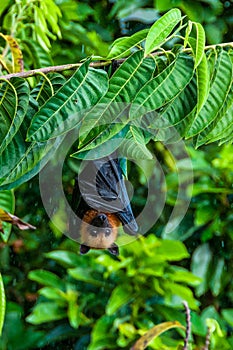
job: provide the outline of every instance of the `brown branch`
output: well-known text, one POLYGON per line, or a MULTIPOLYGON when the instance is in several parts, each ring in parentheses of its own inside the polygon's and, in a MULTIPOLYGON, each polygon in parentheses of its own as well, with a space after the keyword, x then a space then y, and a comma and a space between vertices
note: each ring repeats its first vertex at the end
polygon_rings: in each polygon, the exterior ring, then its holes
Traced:
MULTIPOLYGON (((70 64, 62 65, 52 66, 26 71, 16 73, 12 73, 5 75, 0 76, 0 79, 10 80, 13 77, 18 77, 25 78, 33 76, 41 73, 46 74, 52 72, 61 72, 66 70, 75 69, 81 66, 82 63, 73 63, 75 64, 70 64)), ((92 67, 100 67, 109 65, 112 61, 107 61, 101 62, 97 61, 99 62, 91 62, 90 65, 92 67)))
POLYGON ((183 301, 183 304, 185 308, 186 318, 186 337, 185 335, 183 350, 188 350, 188 342, 190 337, 191 331, 191 316, 189 307, 187 302, 185 301, 183 301))
POLYGON ((210 329, 208 326, 207 331, 207 332, 205 340, 205 344, 203 348, 203 350, 209 350, 210 341, 211 331, 210 333, 210 329))
MULTIPOLYGON (((26 71, 16 73, 12 73, 0 76, 0 79, 3 79, 8 80, 13 77, 18 77, 25 78, 33 76, 41 73, 46 74, 52 72, 61 72, 67 70, 75 69, 81 66, 82 63, 74 63, 72 64, 68 64, 62 65, 52 66, 26 71)), ((105 61, 95 61, 90 63, 91 68, 92 67, 101 67, 110 65, 112 62, 112 60, 109 60, 105 61)), ((222 43, 214 45, 210 45, 205 47, 205 50, 211 49, 215 49, 218 47, 226 47, 228 46, 233 47, 233 42, 229 42, 227 43, 222 43)), ((155 56, 163 54, 163 52, 155 52, 148 55, 151 56, 155 56)), ((127 58, 124 58, 116 60, 117 64, 120 64, 124 62, 127 58)), ((191 48, 186 48, 182 51, 185 52, 191 52, 191 48)), ((170 49, 169 51, 168 49, 167 53, 171 53, 170 49)))

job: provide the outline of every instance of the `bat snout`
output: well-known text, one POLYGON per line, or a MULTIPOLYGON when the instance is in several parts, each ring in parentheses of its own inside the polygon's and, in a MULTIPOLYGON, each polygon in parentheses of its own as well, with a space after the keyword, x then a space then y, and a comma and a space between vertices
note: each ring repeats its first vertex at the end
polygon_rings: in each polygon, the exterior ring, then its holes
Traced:
POLYGON ((97 215, 97 217, 100 221, 104 222, 108 219, 107 218, 106 214, 101 214, 97 215))

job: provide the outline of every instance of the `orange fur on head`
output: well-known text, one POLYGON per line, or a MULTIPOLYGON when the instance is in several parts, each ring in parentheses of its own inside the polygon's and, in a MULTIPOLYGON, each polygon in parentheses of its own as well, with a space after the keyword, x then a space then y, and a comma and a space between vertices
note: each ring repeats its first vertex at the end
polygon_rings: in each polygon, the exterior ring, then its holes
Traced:
POLYGON ((89 247, 99 249, 105 249, 110 247, 115 241, 117 237, 118 232, 118 228, 121 223, 115 214, 100 212, 106 215, 108 220, 109 225, 106 227, 96 227, 91 224, 95 217, 100 214, 97 210, 89 209, 85 214, 82 220, 81 229, 80 227, 81 235, 81 239, 82 243, 89 247), (95 238, 89 233, 90 229, 95 229, 99 232, 95 238), (108 228, 112 230, 111 234, 107 236, 105 234, 105 230, 108 228))

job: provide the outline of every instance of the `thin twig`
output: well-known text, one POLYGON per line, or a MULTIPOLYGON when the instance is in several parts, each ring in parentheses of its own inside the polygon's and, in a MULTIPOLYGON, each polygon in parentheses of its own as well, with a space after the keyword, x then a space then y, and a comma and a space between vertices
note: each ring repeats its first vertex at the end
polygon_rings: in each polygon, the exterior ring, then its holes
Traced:
MULTIPOLYGON (((0 76, 0 79, 4 79, 8 80, 13 77, 18 77, 25 78, 33 76, 39 73, 39 74, 42 73, 46 74, 52 72, 59 72, 72 69, 75 69, 81 66, 82 63, 73 63, 75 64, 71 64, 52 66, 46 67, 32 70, 15 73, 12 73, 5 75, 0 76)), ((108 65, 112 62, 110 61, 106 61, 102 62, 91 62, 90 65, 92 67, 100 67, 108 65)))
POLYGON ((185 335, 183 350, 188 350, 188 342, 190 337, 191 331, 191 316, 189 307, 187 302, 185 301, 183 301, 183 304, 185 308, 186 318, 186 337, 185 335))
POLYGON ((211 331, 210 333, 210 327, 208 327, 207 330, 207 332, 205 340, 205 347, 204 345, 203 350, 209 350, 210 340, 211 331))

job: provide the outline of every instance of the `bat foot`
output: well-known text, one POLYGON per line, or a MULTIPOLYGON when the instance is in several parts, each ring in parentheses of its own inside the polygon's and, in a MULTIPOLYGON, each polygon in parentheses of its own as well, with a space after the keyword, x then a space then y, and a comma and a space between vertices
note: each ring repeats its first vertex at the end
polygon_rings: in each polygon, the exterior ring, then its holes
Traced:
POLYGON ((80 254, 84 255, 85 254, 90 250, 90 247, 87 246, 83 244, 81 244, 80 249, 80 254))
POLYGON ((109 252, 114 255, 117 256, 119 255, 119 249, 117 245, 118 244, 113 243, 108 249, 109 252))

